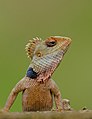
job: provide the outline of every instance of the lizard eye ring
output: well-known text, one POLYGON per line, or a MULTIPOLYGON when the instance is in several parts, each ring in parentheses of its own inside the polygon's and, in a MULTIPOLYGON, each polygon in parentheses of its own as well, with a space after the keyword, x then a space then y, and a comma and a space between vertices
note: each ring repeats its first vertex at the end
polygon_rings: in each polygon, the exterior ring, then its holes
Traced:
POLYGON ((37 52, 36 54, 39 58, 40 56, 41 58, 42 54, 41 52, 37 52))
POLYGON ((45 44, 49 47, 52 47, 56 45, 56 41, 54 40, 52 41, 50 41, 45 44))

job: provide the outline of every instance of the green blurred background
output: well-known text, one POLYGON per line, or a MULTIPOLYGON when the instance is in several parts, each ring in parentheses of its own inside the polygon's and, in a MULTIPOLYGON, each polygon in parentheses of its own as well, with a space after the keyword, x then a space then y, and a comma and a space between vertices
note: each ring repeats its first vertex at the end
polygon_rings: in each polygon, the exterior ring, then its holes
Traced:
MULTIPOLYGON (((58 85, 60 89, 62 94, 62 98, 67 98, 71 100, 71 106, 76 109, 80 109, 84 106, 86 106, 90 109, 92 109, 92 92, 91 94, 92 88, 92 0, 0 0, 0 107, 2 108, 4 105, 11 90, 15 85, 25 74, 27 68, 30 62, 25 53, 25 46, 29 39, 33 39, 32 38, 37 36, 43 38, 43 39, 48 37, 49 36, 54 35, 58 35, 67 36, 72 38, 72 42, 71 46, 65 56, 64 59, 52 77, 56 82, 58 85)), ((11 111, 22 111, 21 106, 21 93, 20 93, 17 98, 17 99, 11 109, 11 111)))

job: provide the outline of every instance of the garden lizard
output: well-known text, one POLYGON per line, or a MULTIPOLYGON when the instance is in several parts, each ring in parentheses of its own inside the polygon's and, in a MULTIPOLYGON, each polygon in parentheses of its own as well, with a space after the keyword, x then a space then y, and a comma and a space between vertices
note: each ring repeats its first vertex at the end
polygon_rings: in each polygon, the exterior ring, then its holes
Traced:
POLYGON ((53 100, 55 100, 56 108, 58 110, 62 110, 62 103, 61 94, 55 82, 51 78, 52 75, 57 67, 60 63, 69 46, 71 42, 71 39, 67 37, 55 36, 51 36, 45 40, 41 40, 41 38, 33 38, 33 40, 30 40, 28 44, 26 45, 26 49, 28 57, 31 59, 31 62, 25 75, 24 78, 19 81, 12 90, 5 105, 3 109, 5 111, 9 111, 9 110, 14 102, 19 92, 22 92, 22 107, 23 111, 49 111, 52 109, 53 105, 53 100))

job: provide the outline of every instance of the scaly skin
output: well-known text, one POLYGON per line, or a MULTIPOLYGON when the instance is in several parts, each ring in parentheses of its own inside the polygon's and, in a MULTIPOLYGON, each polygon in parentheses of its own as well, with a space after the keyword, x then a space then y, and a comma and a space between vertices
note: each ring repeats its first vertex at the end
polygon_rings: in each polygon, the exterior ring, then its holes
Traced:
POLYGON ((51 76, 61 61, 71 42, 71 39, 67 37, 53 36, 50 37, 43 41, 40 40, 42 39, 36 38, 34 39, 27 44, 26 49, 28 56, 32 60, 30 65, 29 66, 27 73, 23 79, 18 82, 11 92, 9 96, 5 106, 3 110, 8 111, 10 111, 9 110, 14 102, 19 92, 22 92, 22 105, 23 111, 49 111, 52 109, 53 105, 53 98, 55 101, 57 111, 58 110, 62 110, 62 105, 61 94, 57 86, 53 80, 52 81, 51 76))

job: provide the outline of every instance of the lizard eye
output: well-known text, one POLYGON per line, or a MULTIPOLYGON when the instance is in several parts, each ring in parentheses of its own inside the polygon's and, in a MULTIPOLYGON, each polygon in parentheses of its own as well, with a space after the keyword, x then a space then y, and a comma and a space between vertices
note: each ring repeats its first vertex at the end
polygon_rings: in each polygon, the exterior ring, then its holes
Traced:
POLYGON ((45 44, 49 47, 52 47, 56 45, 56 41, 52 40, 54 41, 50 41, 45 44))

